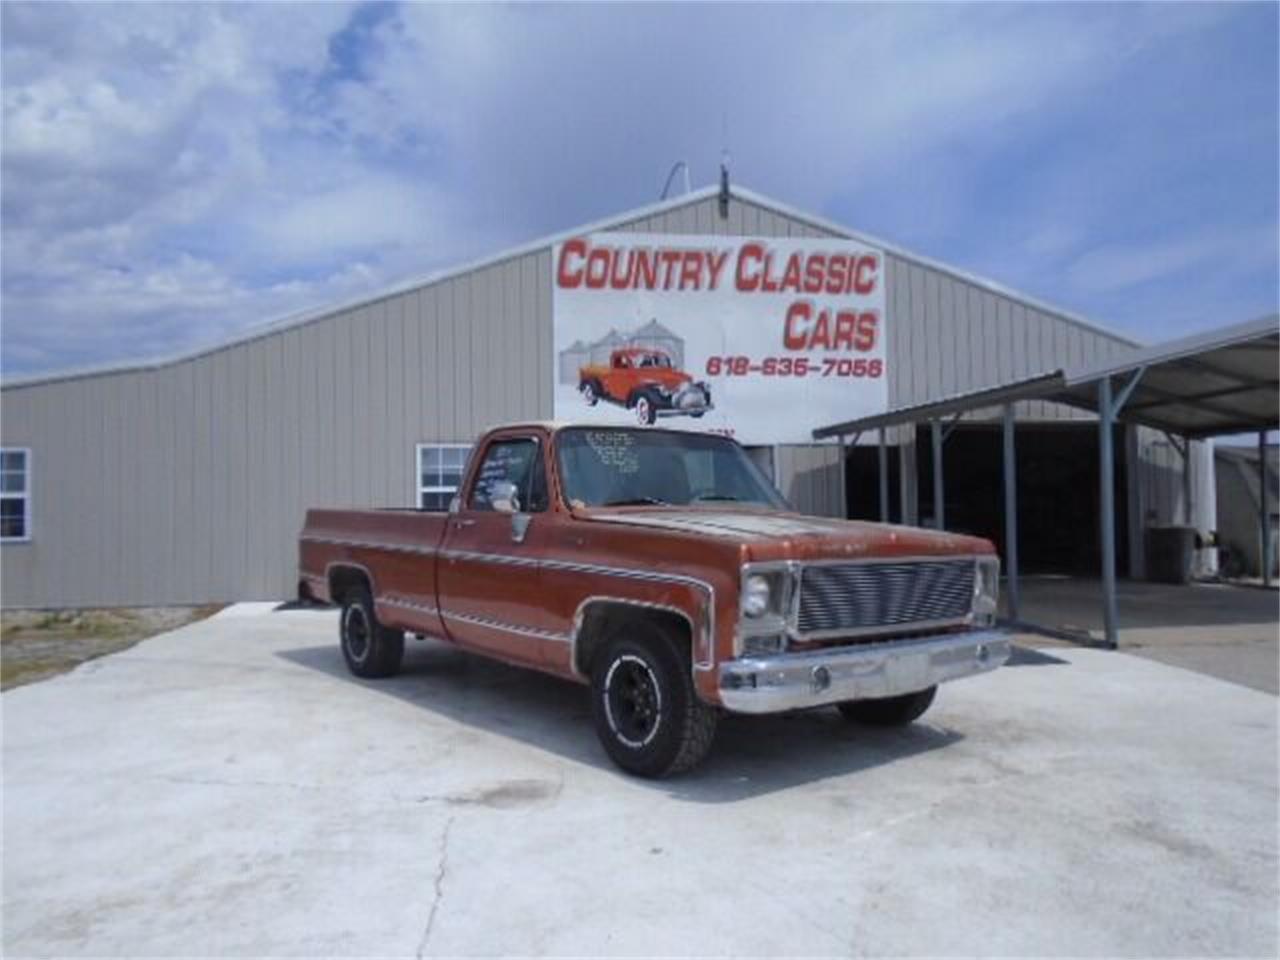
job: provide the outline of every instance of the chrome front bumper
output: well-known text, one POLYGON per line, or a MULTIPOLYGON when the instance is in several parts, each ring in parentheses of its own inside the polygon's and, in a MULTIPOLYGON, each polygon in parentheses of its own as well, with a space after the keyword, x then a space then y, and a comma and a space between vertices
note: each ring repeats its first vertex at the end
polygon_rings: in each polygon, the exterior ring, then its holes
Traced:
POLYGON ((743 658, 723 663, 719 669, 719 693, 725 709, 745 713, 773 713, 859 699, 888 697, 922 690, 939 683, 993 670, 1008 661, 1012 647, 1008 635, 994 629, 906 639, 814 652, 743 658))

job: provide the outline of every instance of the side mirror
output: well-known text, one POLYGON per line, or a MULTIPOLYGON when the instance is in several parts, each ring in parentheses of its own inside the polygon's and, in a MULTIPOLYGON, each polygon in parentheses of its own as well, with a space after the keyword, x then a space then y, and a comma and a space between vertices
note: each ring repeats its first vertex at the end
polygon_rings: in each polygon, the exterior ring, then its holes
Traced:
POLYGON ((511 516, 511 531, 512 541, 516 543, 522 543, 527 535, 528 530, 534 515, 527 513, 513 513, 511 516))
POLYGON ((515 514, 519 513, 520 507, 517 488, 514 484, 507 481, 498 481, 493 483, 490 492, 490 503, 496 512, 515 514))

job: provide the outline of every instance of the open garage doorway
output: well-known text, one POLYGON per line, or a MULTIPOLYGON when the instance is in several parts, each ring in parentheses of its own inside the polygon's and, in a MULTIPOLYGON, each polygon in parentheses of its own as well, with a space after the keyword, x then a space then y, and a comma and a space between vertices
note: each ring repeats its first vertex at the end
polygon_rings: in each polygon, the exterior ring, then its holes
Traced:
MULTIPOLYGON (((1053 573, 1092 576, 1100 574, 1098 429, 1095 423, 1018 423, 1016 431, 1020 568, 1026 573, 1053 573)), ((1001 430, 999 424, 957 424, 944 445, 944 509, 946 529, 992 539, 1003 557, 1005 553, 1001 430)), ((877 446, 865 445, 849 448, 846 466, 846 501, 850 518, 876 520, 880 514, 877 446)), ((933 526, 933 471, 931 438, 927 428, 917 431, 918 501, 920 525, 933 526)), ((1122 431, 1115 431, 1116 530, 1128 529, 1126 486, 1128 473, 1122 431)), ((889 466, 890 518, 901 518, 898 450, 890 447, 889 466)), ((1122 534, 1116 537, 1118 573, 1128 576, 1128 538, 1122 534)))

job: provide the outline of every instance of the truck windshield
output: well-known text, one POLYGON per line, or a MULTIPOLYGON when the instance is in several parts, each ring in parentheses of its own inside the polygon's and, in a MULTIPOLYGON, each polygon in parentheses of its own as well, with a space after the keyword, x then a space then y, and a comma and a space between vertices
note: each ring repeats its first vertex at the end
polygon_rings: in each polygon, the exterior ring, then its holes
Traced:
POLYGON ((561 480, 566 499, 572 506, 667 505, 721 502, 751 504, 786 509, 785 501, 736 442, 720 437, 682 432, 604 427, 600 428, 567 428, 557 435, 557 451, 561 480))

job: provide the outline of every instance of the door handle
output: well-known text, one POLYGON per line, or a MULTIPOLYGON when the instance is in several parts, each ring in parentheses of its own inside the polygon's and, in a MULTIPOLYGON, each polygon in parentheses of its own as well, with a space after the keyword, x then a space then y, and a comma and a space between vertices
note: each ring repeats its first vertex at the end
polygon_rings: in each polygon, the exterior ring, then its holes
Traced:
POLYGON ((474 519, 458 519, 454 521, 454 529, 461 529, 473 526, 477 521, 474 519))

